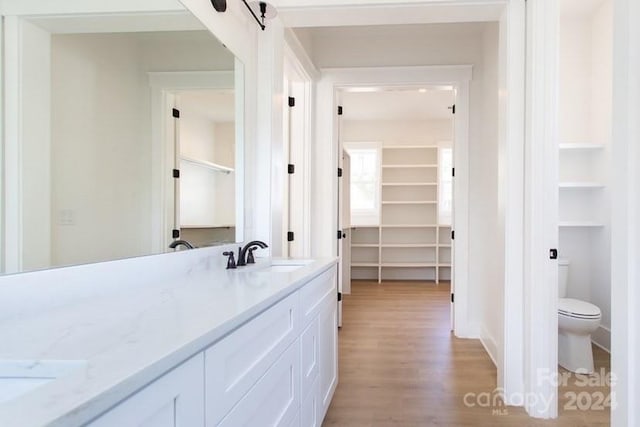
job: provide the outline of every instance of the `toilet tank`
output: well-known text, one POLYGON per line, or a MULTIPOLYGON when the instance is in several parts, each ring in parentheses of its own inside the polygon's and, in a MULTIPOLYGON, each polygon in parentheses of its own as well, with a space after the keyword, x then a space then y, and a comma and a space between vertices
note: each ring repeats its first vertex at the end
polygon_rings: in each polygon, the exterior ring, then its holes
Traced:
POLYGON ((564 298, 566 297, 568 277, 569 261, 568 259, 563 259, 561 257, 558 261, 558 275, 559 273, 558 282, 558 298, 564 298))

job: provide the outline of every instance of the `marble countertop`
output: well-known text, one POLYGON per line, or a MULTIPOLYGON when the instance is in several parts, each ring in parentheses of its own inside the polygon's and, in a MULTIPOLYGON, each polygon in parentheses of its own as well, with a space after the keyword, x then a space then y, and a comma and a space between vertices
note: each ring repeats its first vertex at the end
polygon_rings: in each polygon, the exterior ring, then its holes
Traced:
POLYGON ((67 360, 86 361, 82 366, 21 396, 0 405, 0 427, 79 426, 91 420, 146 384, 203 349, 280 299, 294 291, 310 279, 336 263, 335 259, 317 260, 293 272, 258 272, 261 266, 270 264, 270 260, 263 259, 254 267, 230 270, 188 272, 178 278, 160 280, 150 286, 115 287, 113 292, 99 291, 99 298, 88 298, 43 308, 24 316, 15 316, 0 323, 0 362, 23 360, 32 361, 67 360))

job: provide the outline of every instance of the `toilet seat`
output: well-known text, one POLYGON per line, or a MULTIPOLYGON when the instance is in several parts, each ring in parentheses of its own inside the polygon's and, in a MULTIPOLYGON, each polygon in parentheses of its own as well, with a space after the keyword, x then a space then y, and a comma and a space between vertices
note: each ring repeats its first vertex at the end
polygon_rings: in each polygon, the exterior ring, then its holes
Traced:
POLYGON ((560 298, 558 301, 558 313, 564 316, 581 319, 598 319, 602 316, 599 307, 585 301, 569 298, 560 298))

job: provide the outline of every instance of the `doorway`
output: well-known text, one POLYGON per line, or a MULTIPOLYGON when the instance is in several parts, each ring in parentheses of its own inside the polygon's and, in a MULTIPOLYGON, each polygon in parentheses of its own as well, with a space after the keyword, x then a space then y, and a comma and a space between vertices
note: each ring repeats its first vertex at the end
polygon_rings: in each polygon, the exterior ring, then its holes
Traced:
POLYGON ((202 207, 193 211, 201 217, 207 212, 215 212, 216 198, 218 207, 232 201, 235 210, 219 209, 220 214, 209 215, 205 224, 196 224, 201 218, 192 216, 188 234, 206 245, 213 240, 220 241, 230 240, 240 242, 244 240, 244 198, 234 196, 244 194, 244 175, 235 173, 236 168, 242 171, 245 158, 243 139, 244 131, 244 66, 236 58, 234 71, 180 72, 148 72, 151 97, 152 158, 154 187, 152 202, 154 215, 151 227, 157 231, 152 245, 162 251, 174 240, 180 237, 180 219, 179 174, 181 162, 194 173, 190 177, 197 177, 190 189, 195 208, 202 207), (190 139, 205 140, 210 137, 215 138, 215 131, 217 127, 221 141, 226 141, 215 155, 215 148, 195 148, 192 154, 185 153, 187 159, 180 159, 180 109, 179 100, 180 94, 194 99, 190 104, 197 113, 191 114, 197 123, 190 139), (205 191, 203 187, 217 179, 222 189, 202 198, 203 193, 194 195, 194 191, 205 191), (207 199, 208 208, 202 204, 207 199))
POLYGON ((174 160, 173 165, 174 175, 174 208, 172 238, 186 241, 195 247, 202 247, 225 243, 232 243, 236 241, 236 196, 235 192, 236 172, 235 96, 234 89, 199 89, 167 92, 168 107, 172 112, 174 132, 169 135, 169 145, 173 143, 174 160))
POLYGON ((450 282, 452 278, 452 213, 454 117, 455 92, 452 86, 423 86, 410 87, 349 88, 341 91, 340 142, 351 157, 351 196, 350 229, 353 279, 378 282, 393 280, 416 280, 436 283, 450 282))
MULTIPOLYGON (((336 103, 334 111, 338 112, 337 98, 349 96, 345 93, 364 93, 357 90, 359 78, 366 80, 370 87, 393 88, 392 95, 402 88, 409 89, 417 95, 424 95, 421 89, 432 88, 441 95, 451 97, 441 102, 445 117, 451 117, 453 104, 451 94, 455 92, 455 130, 451 133, 451 121, 444 123, 444 133, 429 144, 424 144, 424 137, 419 144, 396 142, 388 150, 389 167, 382 167, 383 148, 379 145, 380 155, 376 164, 379 168, 380 178, 384 172, 389 180, 384 190, 379 177, 377 185, 369 183, 369 188, 376 188, 381 197, 383 191, 389 198, 384 206, 380 197, 378 209, 359 219, 352 217, 352 229, 362 220, 369 229, 360 236, 357 227, 351 234, 352 244, 360 245, 352 253, 352 279, 367 278, 375 272, 375 280, 390 279, 416 279, 427 277, 435 281, 439 260, 443 279, 454 279, 458 295, 454 309, 455 329, 456 337, 474 337, 473 326, 469 324, 467 309, 467 284, 468 216, 468 152, 468 84, 471 77, 471 68, 462 66, 444 69, 424 67, 412 67, 380 70, 362 69, 362 76, 352 70, 336 71, 327 76, 327 89, 336 103), (453 222, 459 230, 464 230, 453 247, 450 242, 451 225, 438 226, 438 199, 437 184, 438 142, 446 143, 448 137, 450 146, 454 135, 456 148, 453 162, 457 167, 454 193, 456 198, 453 222), (410 208, 407 223, 402 223, 397 214, 407 201, 410 208), (413 251, 426 262, 416 258, 408 262, 402 262, 402 255, 414 256, 413 251), (458 266, 454 278, 451 272, 451 261, 445 263, 447 255, 458 266), (407 167, 397 167, 400 157, 409 160, 407 167), (416 229, 421 231, 421 240, 413 241, 416 229), (382 251, 389 257, 387 265, 383 267, 382 251), (421 195, 410 198, 420 186, 421 195), (424 158, 424 163, 415 163, 413 158, 424 158), (403 84, 403 78, 409 79, 413 84, 403 84), (418 75, 422 85, 415 85, 418 75), (388 224, 381 222, 386 217, 388 224), (419 185, 397 185, 406 183, 419 185)), ((338 135, 338 125, 334 127, 335 139, 338 143, 337 150, 342 149, 343 140, 338 135)), ((358 170, 357 160, 350 150, 352 171, 358 170)), ((352 212, 358 197, 352 184, 352 212)), ((369 137, 369 146, 376 145, 369 137)), ((339 229, 336 217, 334 229, 339 229)), ((352 172, 351 179, 357 179, 352 172)), ((360 138, 360 143, 367 143, 360 138)))

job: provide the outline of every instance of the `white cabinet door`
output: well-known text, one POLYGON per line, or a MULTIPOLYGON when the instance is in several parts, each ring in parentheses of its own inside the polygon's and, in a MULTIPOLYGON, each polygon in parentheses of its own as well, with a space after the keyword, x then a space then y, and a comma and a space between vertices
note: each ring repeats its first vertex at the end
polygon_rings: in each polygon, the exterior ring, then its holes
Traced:
POLYGON ((311 393, 305 398, 303 400, 300 412, 300 427, 320 427, 321 421, 319 383, 320 383, 317 379, 313 384, 311 393))
POLYGON ((318 318, 316 317, 301 334, 300 338, 301 350, 301 393, 302 399, 306 398, 308 394, 312 390, 312 386, 317 378, 319 370, 319 347, 318 324, 318 318))
MULTIPOLYGON (((206 399, 206 423, 208 427, 216 427, 222 419, 265 373, 284 351, 299 335, 299 293, 295 292, 246 323, 205 351, 206 399)), ((299 369, 299 352, 297 356, 299 369)), ((299 388, 298 382, 295 389, 299 388)))
POLYGON ((301 417, 300 412, 298 412, 291 424, 287 427, 307 427, 302 424, 301 423, 301 417))
POLYGON ((319 419, 322 420, 328 408, 337 384, 338 376, 337 363, 337 301, 331 299, 322 309, 319 315, 319 368, 320 406, 319 404, 320 414, 319 419))
POLYGON ((182 364, 125 400, 87 425, 90 427, 193 427, 204 427, 204 355, 200 353, 182 364))
POLYGON ((300 353, 299 342, 297 339, 269 369, 266 373, 234 407, 217 427, 252 427, 256 426, 267 427, 287 427, 294 422, 299 413, 300 399, 299 377, 300 373, 300 353))

